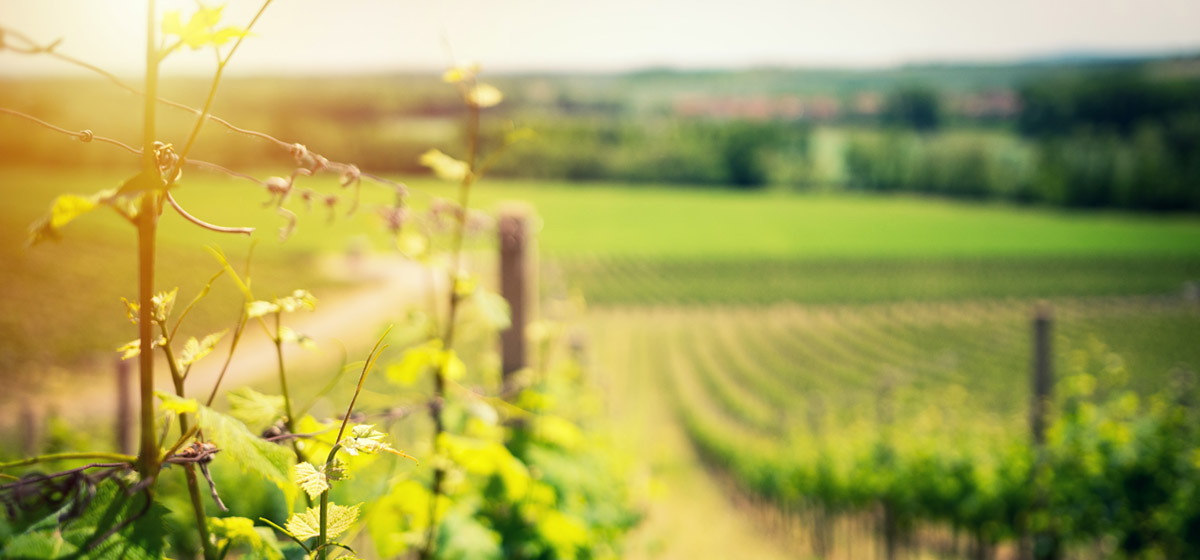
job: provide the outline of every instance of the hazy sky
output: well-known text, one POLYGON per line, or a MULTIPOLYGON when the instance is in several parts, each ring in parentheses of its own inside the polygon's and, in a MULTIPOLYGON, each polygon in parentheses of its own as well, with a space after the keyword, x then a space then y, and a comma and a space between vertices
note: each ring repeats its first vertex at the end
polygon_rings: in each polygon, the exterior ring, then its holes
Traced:
MULTIPOLYGON (((230 67, 231 74, 430 69, 443 67, 450 59, 447 43, 460 60, 477 60, 490 70, 617 70, 650 66, 719 67, 758 65, 824 65, 874 66, 919 61, 954 60, 1005 60, 1041 54, 1083 50, 1129 51, 1200 50, 1200 0, 1015 0, 999 1, 943 0, 736 0, 724 2, 681 0, 276 0, 230 67)), ((61 51, 130 75, 141 72, 145 0, 0 0, 0 23, 46 42, 62 37, 61 51)), ((64 67, 49 59, 0 53, 0 74, 64 71, 64 67)), ((186 53, 168 61, 168 72, 210 72, 212 53, 186 53)), ((227 1, 226 21, 244 25, 261 3, 255 0, 227 1)), ((190 0, 159 0, 160 11, 195 6, 190 0)))

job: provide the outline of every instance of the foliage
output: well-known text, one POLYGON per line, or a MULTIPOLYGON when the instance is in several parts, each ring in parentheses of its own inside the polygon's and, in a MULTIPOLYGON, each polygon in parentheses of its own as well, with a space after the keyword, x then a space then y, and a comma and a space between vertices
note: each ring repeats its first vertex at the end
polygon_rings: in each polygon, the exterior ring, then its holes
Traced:
POLYGON ((891 92, 886 99, 881 118, 885 124, 907 128, 923 132, 929 132, 938 129, 942 124, 943 116, 938 92, 930 87, 924 86, 910 85, 891 92))
MULTIPOLYGON (((76 558, 84 553, 88 558, 105 559, 117 559, 121 558, 153 560, 164 557, 163 531, 163 508, 153 502, 147 492, 129 493, 129 485, 114 480, 105 480, 92 489, 96 493, 83 503, 68 502, 42 519, 30 523, 17 535, 0 529, 0 555, 6 558, 22 559, 76 558)), ((2 520, 3 529, 11 529, 10 521, 2 520)))
MULTIPOLYGON (((702 185, 727 185, 739 188, 759 188, 772 183, 795 183, 806 174, 808 165, 808 128, 801 124, 746 121, 695 121, 664 119, 653 122, 582 118, 529 120, 529 125, 538 131, 536 138, 513 148, 510 154, 489 171, 496 175, 579 181, 610 181, 702 185)), ((485 131, 484 142, 497 144, 507 131, 502 128, 485 131)))

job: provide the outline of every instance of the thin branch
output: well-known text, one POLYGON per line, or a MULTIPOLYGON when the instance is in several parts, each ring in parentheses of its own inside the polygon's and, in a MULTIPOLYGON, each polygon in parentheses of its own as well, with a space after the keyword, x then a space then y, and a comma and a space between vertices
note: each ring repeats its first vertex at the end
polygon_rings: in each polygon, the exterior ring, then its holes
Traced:
POLYGON ((225 512, 229 511, 221 499, 216 488, 216 486, 207 467, 207 463, 202 462, 198 464, 203 475, 210 487, 212 497, 214 501, 220 509, 221 511, 225 512))
POLYGON ((249 227, 228 227, 211 224, 193 216, 181 207, 169 191, 166 194, 167 202, 184 218, 188 221, 203 228, 220 233, 230 233, 250 235, 255 231, 255 228, 249 227))
POLYGON ((119 463, 93 463, 75 468, 53 473, 22 478, 16 477, 16 482, 10 483, 0 486, 0 490, 6 490, 17 487, 44 482, 56 478, 68 476, 94 468, 128 468, 132 465, 128 463, 121 462, 119 463))
POLYGON ((266 187, 265 182, 250 175, 233 170, 227 168, 217 164, 205 161, 193 159, 188 159, 186 163, 192 166, 204 168, 219 172, 234 177, 250 181, 256 183, 262 187, 266 187))
POLYGON ((46 128, 75 138, 84 143, 88 143, 92 141, 97 141, 111 144, 119 147, 135 155, 141 155, 141 151, 115 139, 95 135, 91 130, 86 129, 79 131, 74 131, 62 128, 27 114, 11 109, 0 107, 0 113, 8 114, 20 118, 27 120, 46 128))
POLYGON ((24 466, 44 462, 63 460, 86 459, 103 459, 122 462, 131 464, 137 461, 137 457, 131 455, 110 453, 104 453, 85 452, 81 453, 64 453, 40 455, 6 463, 0 463, 0 469, 24 466))

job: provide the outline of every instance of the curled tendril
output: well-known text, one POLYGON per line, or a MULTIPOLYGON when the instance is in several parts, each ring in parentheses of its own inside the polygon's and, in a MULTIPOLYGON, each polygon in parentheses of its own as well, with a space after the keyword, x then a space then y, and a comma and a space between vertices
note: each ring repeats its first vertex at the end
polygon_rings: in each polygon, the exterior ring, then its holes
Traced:
POLYGON ((90 143, 94 138, 94 133, 89 129, 84 129, 79 132, 79 141, 83 143, 90 143))
POLYGON ((309 152, 305 145, 298 143, 291 144, 290 152, 298 165, 302 165, 309 152))
MULTIPOLYGON (((179 155, 176 153, 172 144, 156 141, 153 145, 154 153, 156 161, 160 174, 169 172, 174 169, 179 169, 179 155)), ((181 175, 181 171, 177 171, 174 177, 168 179, 171 181, 177 181, 181 175)))

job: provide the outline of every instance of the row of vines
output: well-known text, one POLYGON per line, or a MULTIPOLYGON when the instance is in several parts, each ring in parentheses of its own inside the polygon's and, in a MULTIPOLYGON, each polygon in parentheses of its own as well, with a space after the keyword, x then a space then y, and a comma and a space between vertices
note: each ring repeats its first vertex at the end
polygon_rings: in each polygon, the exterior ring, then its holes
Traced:
POLYGON ((895 557, 905 554, 984 558, 1024 553, 1045 557, 1185 558, 1200 554, 1200 438, 1194 374, 1167 359, 1195 363, 1195 352, 1169 342, 1197 329, 1197 309, 1174 300, 1115 299, 1060 301, 1056 326, 1056 393, 1044 447, 1032 444, 1028 435, 1030 336, 1027 303, 1003 302, 810 308, 626 310, 612 313, 610 329, 648 321, 657 327, 629 335, 644 346, 646 374, 657 373, 701 458, 748 497, 796 521, 809 552, 818 557, 895 557))
POLYGON ((114 75, 11 30, 4 30, 4 51, 45 57, 92 70, 143 100, 144 137, 140 149, 90 130, 71 131, 10 108, 2 113, 92 143, 105 143, 127 151, 142 163, 139 171, 118 187, 86 195, 61 195, 31 231, 31 244, 70 236, 68 223, 85 213, 106 207, 138 230, 138 289, 124 304, 139 336, 117 351, 139 364, 137 454, 110 451, 76 429, 86 448, 61 450, 0 462, 0 497, 6 512, 0 523, 0 556, 7 558, 395 558, 609 558, 619 556, 619 537, 637 520, 624 492, 620 471, 592 426, 597 410, 587 374, 566 347, 566 329, 560 323, 538 322, 529 331, 536 358, 529 369, 501 372, 494 354, 498 332, 512 327, 508 305, 468 264, 467 249, 495 236, 494 221, 470 209, 470 191, 505 147, 528 136, 518 129, 487 154, 478 143, 482 111, 501 102, 502 92, 477 80, 478 66, 460 65, 446 72, 444 80, 461 94, 467 147, 461 159, 430 149, 420 160, 438 176, 459 186, 457 199, 411 205, 409 187, 323 156, 303 145, 238 127, 209 113, 225 68, 272 2, 266 0, 246 27, 222 24, 222 9, 200 6, 193 14, 168 13, 159 20, 153 0, 148 3, 145 89, 133 87, 114 75), (250 263, 232 262, 219 248, 210 248, 213 276, 199 293, 186 294, 156 285, 157 222, 171 210, 201 229, 237 237, 255 235, 250 228, 215 225, 187 212, 172 195, 196 168, 228 174, 270 197, 266 207, 281 216, 283 238, 298 225, 297 207, 322 202, 338 215, 377 210, 400 256, 421 261, 432 278, 422 306, 395 310, 396 324, 384 328, 374 344, 346 340, 347 355, 361 357, 320 378, 296 376, 289 348, 312 346, 311 338, 293 328, 294 315, 317 309, 317 298, 301 286, 290 286, 282 297, 267 294, 252 282, 250 263), (291 172, 263 179, 189 156, 203 126, 220 126, 247 141, 274 145, 291 172), (218 65, 203 108, 194 108, 157 96, 159 66, 173 53, 185 48, 213 51, 218 65), (220 386, 246 332, 261 329, 272 347, 253 350, 274 355, 278 381, 270 391, 220 386), (229 311, 230 328, 215 333, 195 332, 187 317, 220 283, 230 283, 242 299, 229 311), (195 115, 190 130, 159 135, 156 112, 162 107, 195 115), (196 362, 216 359, 227 353, 215 386, 197 386, 188 376, 196 362), (394 194, 394 205, 359 209, 359 189, 373 186, 394 194), (319 192, 305 183, 319 173, 337 175, 341 191, 319 192), (172 386, 155 386, 155 366, 167 368, 172 386), (182 143, 162 141, 178 133, 182 143))

